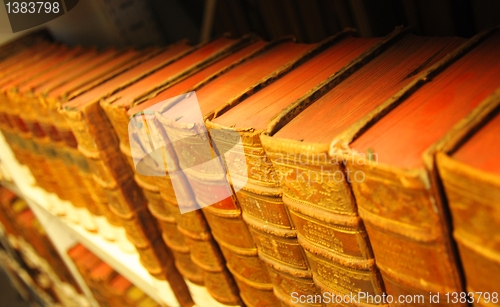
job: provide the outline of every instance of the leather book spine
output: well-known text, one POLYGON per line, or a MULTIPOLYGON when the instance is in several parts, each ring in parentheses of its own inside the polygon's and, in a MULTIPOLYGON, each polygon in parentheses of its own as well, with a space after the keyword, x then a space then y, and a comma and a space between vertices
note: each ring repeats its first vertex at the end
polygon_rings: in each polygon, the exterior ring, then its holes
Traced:
POLYGON ((13 131, 17 136, 18 144, 20 148, 24 149, 26 154, 23 160, 28 168, 29 168, 38 185, 47 191, 53 193, 59 192, 59 194, 63 193, 58 184, 57 180, 48 167, 44 157, 42 149, 36 141, 33 134, 21 116, 20 105, 20 100, 19 96, 9 92, 7 95, 3 96, 6 108, 4 110, 6 115, 13 127, 13 131))
MULTIPOLYGON (((213 176, 195 171, 186 171, 185 174, 189 181, 191 186, 199 186, 197 193, 196 201, 202 205, 202 210, 210 227, 213 236, 219 245, 227 263, 227 267, 232 273, 239 287, 242 300, 249 306, 259 306, 263 304, 274 306, 279 304, 273 293, 273 288, 264 264, 258 257, 257 249, 251 234, 242 217, 242 211, 235 197, 229 197, 208 206, 203 205, 212 203, 211 197, 219 187, 225 185, 213 176), (203 189, 209 193, 202 193, 203 189)), ((196 155, 197 140, 190 138, 192 142, 187 143, 175 154, 182 157, 196 155), (184 150, 190 150, 189 154, 184 150)))
MULTIPOLYGON (((476 293, 480 291, 487 293, 493 293, 498 291, 500 284, 496 277, 500 272, 500 250, 490 243, 490 238, 499 232, 500 223, 494 218, 500 214, 499 210, 496 205, 499 200, 500 181, 499 177, 476 169, 452 158, 444 153, 437 153, 437 166, 442 180, 453 222, 453 236, 457 244, 466 281, 466 289, 468 293, 476 293)), ((475 296, 473 306, 485 306, 485 298, 479 299, 475 296)))
MULTIPOLYGON (((499 201, 500 177, 496 174, 483 171, 456 159, 451 155, 461 146, 466 143, 473 133, 488 125, 489 121, 498 118, 500 107, 500 89, 498 89, 488 97, 472 112, 454 127, 436 146, 435 163, 445 194, 453 225, 453 237, 457 245, 465 277, 465 286, 468 293, 475 293, 482 291, 490 293, 490 298, 474 296, 473 306, 485 306, 491 299, 491 294, 497 291, 500 285, 496 277, 500 272, 500 248, 490 240, 497 235, 500 224, 496 218, 500 212, 496 205, 499 201)), ((484 152, 484 156, 489 154, 484 152)))
MULTIPOLYGON (((239 305, 241 302, 237 287, 233 278, 226 266, 226 261, 220 249, 211 232, 210 228, 204 215, 201 210, 197 210, 181 213, 179 208, 174 209, 177 222, 177 227, 184 236, 191 251, 191 259, 200 268, 203 273, 205 286, 212 297, 223 304, 234 305, 239 305)), ((180 172, 175 151, 169 147, 163 147, 163 164, 161 165, 163 173, 168 174, 171 180, 175 180, 178 187, 182 187, 183 191, 178 195, 172 195, 176 205, 180 203, 189 204, 194 207, 199 208, 199 206, 194 199, 187 180, 183 172, 180 172), (177 170, 173 174, 172 170, 177 170), (168 164, 168 170, 165 168, 168 164)), ((165 134, 160 135, 167 140, 169 139, 165 134)), ((155 125, 156 121, 153 120, 152 124, 155 125)))
POLYGON ((429 175, 416 172, 412 173, 389 167, 370 163, 363 165, 348 162, 348 169, 352 172, 363 172, 367 178, 362 182, 352 181, 351 185, 358 205, 359 213, 365 224, 387 292, 392 295, 398 295, 411 293, 420 294, 457 292, 461 291, 461 283, 454 254, 447 233, 445 222, 440 218, 436 204, 440 197, 434 186, 429 187, 430 180, 429 175), (425 283, 420 282, 425 279, 425 283))
MULTIPOLYGON (((248 226, 258 250, 259 256, 268 267, 273 264, 274 272, 282 278, 288 278, 292 276, 301 276, 293 281, 297 288, 309 289, 311 294, 319 294, 313 283, 311 271, 305 254, 297 239, 297 234, 290 217, 290 213, 284 204, 281 195, 281 189, 271 162, 266 155, 259 138, 261 131, 250 129, 246 131, 238 131, 244 148, 245 157, 246 165, 236 166, 238 165, 228 166, 228 169, 241 169, 246 167, 247 183, 235 194, 242 211, 242 217, 248 226)), ((228 152, 231 156, 231 148, 224 148, 224 129, 213 129, 217 126, 207 122, 210 133, 219 152, 228 152)), ((278 282, 279 279, 272 278, 275 293, 280 300, 286 304, 290 302, 290 289, 283 288, 286 283, 278 282)), ((231 178, 237 179, 240 174, 232 172, 231 178)))
POLYGON ((357 214, 357 210, 354 198, 347 183, 342 180, 344 173, 341 165, 328 157, 328 146, 301 143, 279 139, 275 140, 263 139, 264 147, 268 157, 272 162, 279 176, 283 193, 283 201, 288 210, 293 224, 297 232, 298 241, 304 250, 314 276, 314 280, 330 288, 338 295, 346 295, 364 292, 374 295, 381 295, 384 289, 377 269, 364 226, 357 214))
MULTIPOLYGON (((161 197, 160 190, 154 181, 153 184, 148 176, 142 176, 135 172, 134 178, 137 183, 142 189, 147 200, 148 206, 152 214, 159 222, 161 228, 163 239, 174 255, 177 267, 184 277, 188 280, 196 284, 203 285, 204 281, 200 269, 191 259, 190 250, 185 241, 184 235, 180 233, 177 227, 177 220, 172 214, 172 210, 179 210, 176 206, 172 207, 168 202, 161 197), (158 196, 160 196, 160 203, 158 203, 158 196)), ((120 143, 119 145, 120 151, 131 168, 135 170, 130 151, 128 128, 129 119, 126 113, 126 109, 112 106, 111 104, 101 103, 102 108, 105 112, 116 133, 120 143)))
MULTIPOLYGON (((497 233, 500 226, 494 217, 499 215, 498 209, 494 206, 500 199, 497 192, 500 188, 500 181, 498 177, 478 170, 454 159, 443 153, 439 153, 437 157, 437 164, 444 188, 453 220, 453 236, 457 244, 465 275, 467 292, 477 293, 479 291, 491 293, 498 291, 497 286, 500 281, 498 273, 498 261, 500 253, 497 248, 491 245, 488 233, 497 233)), ((477 306, 482 306, 481 302, 477 306)))
MULTIPOLYGON (((152 210, 153 215, 160 216, 159 220, 168 220, 177 227, 173 232, 168 232, 163 228, 162 236, 165 242, 174 251, 174 255, 180 255, 176 259, 179 269, 187 279, 197 284, 204 285, 212 297, 224 304, 235 305, 239 304, 239 297, 235 295, 235 287, 231 275, 218 259, 222 256, 214 244, 213 238, 209 235, 206 223, 199 213, 188 215, 181 215, 177 203, 170 180, 167 173, 165 178, 157 177, 153 185, 159 188, 160 195, 163 206, 152 210), (174 240, 180 233, 189 251, 189 261, 186 257, 186 249, 175 245, 174 240), (165 215, 158 214, 160 210, 169 213, 165 215)), ((123 135, 119 136, 121 152, 132 165, 129 141, 128 126, 129 119, 124 108, 117 108, 107 103, 102 106, 119 135, 121 130, 123 135)), ((147 177, 136 173, 136 181, 145 187, 151 183, 147 177)), ((150 198, 150 203, 154 203, 154 199, 150 198)), ((152 195, 147 191, 146 195, 152 195)), ((150 192, 155 190, 150 188, 150 192)), ((171 231, 173 227, 168 227, 171 231)))
MULTIPOLYGON (((130 212, 136 209, 135 205, 131 208, 127 197, 122 195, 124 190, 128 192, 126 195, 134 199, 134 190, 123 178, 119 178, 123 181, 121 188, 122 193, 120 193, 119 186, 115 181, 112 175, 104 163, 102 156, 104 155, 95 145, 95 138, 88 129, 86 118, 89 116, 96 116, 95 113, 84 114, 75 110, 62 110, 59 114, 60 119, 65 122, 63 135, 67 135, 66 139, 73 138, 73 157, 83 178, 92 198, 99 208, 102 216, 104 216, 109 224, 115 227, 122 227, 123 223, 118 215, 113 213, 112 207, 126 208, 130 212), (130 188, 130 190, 125 190, 125 188, 130 188)), ((116 234, 102 232, 112 232, 112 228, 108 228, 102 229, 101 234, 104 238, 116 238, 116 234)), ((111 151, 113 142, 109 142, 109 138, 106 133, 102 133, 104 141, 109 143, 111 151)), ((141 204, 140 199, 138 199, 137 205, 141 204)), ((122 172, 126 172, 126 167, 122 172)), ((120 159, 114 163, 120 162, 120 159)), ((105 130, 105 127, 100 128, 105 130)))
POLYGON ((62 110, 73 132, 78 143, 78 148, 90 161, 91 167, 94 173, 94 178, 99 185, 104 188, 105 193, 108 198, 110 210, 120 218, 120 223, 124 228, 128 238, 136 247, 141 262, 151 275, 160 280, 168 280, 178 300, 182 306, 192 306, 193 303, 188 289, 185 283, 174 264, 173 257, 170 251, 161 238, 158 227, 146 206, 147 202, 137 183, 133 179, 133 173, 119 150, 119 141, 108 120, 97 101, 86 105, 80 110, 62 110))
POLYGON ((16 133, 16 127, 9 113, 9 101, 7 97, 2 93, 0 93, 0 130, 4 136, 7 142, 10 146, 16 158, 20 164, 27 166, 29 162, 28 155, 29 155, 23 147, 24 144, 22 143, 20 137, 16 133))
MULTIPOLYGON (((71 159, 71 151, 67 149, 63 142, 54 130, 40 123, 39 119, 47 115, 46 110, 41 104, 39 98, 32 95, 24 95, 21 101, 23 106, 20 111, 25 115, 25 121, 30 128, 37 141, 44 149, 47 165, 56 176, 57 173, 57 182, 61 187, 63 195, 59 197, 70 201, 72 205, 83 210, 87 210, 93 215, 100 215, 99 211, 88 194, 86 190, 82 188, 82 181, 73 163, 71 159)), ((94 223, 86 223, 82 216, 82 226, 91 231, 96 231, 94 223)))
POLYGON ((68 181, 67 185, 71 186, 74 185, 73 194, 70 200, 76 211, 72 213, 68 212, 69 217, 73 220, 78 222, 85 228, 90 231, 97 231, 93 216, 98 216, 102 214, 97 205, 88 194, 86 187, 82 184, 84 180, 80 169, 85 169, 80 165, 81 155, 76 149, 76 144, 71 133, 67 132, 67 127, 63 118, 48 103, 46 98, 42 95, 35 96, 27 93, 25 99, 30 102, 33 110, 38 110, 36 126, 40 128, 44 136, 44 140, 49 148, 48 149, 51 153, 51 165, 57 170, 64 174, 68 181))

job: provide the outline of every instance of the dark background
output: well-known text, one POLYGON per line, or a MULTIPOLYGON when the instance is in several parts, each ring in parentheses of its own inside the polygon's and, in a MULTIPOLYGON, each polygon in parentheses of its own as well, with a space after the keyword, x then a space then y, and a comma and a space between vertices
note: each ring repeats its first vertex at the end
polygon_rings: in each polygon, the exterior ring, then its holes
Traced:
MULTIPOLYGON (((294 35, 299 42, 316 42, 346 27, 356 28, 360 36, 367 37, 386 35, 398 25, 413 26, 416 34, 431 36, 458 36, 469 37, 488 26, 500 23, 500 0, 217 0, 213 31, 215 36, 228 32, 236 36, 249 32, 257 33, 267 40, 289 34, 294 35)), ((194 27, 200 31, 202 24, 205 0, 148 0, 158 21, 167 42, 173 42, 183 37, 197 38, 188 29, 194 27), (172 6, 184 11, 189 20, 178 21, 172 6), (171 21, 192 24, 184 28, 169 27, 171 21)))
MULTIPOLYGON (((225 33, 230 33, 234 38, 250 32, 255 33, 268 40, 291 34, 300 42, 310 43, 319 41, 347 27, 355 28, 362 37, 384 36, 398 26, 412 26, 416 34, 430 36, 455 36, 470 37, 488 26, 500 24, 500 0, 81 0, 72 10, 42 26, 48 28, 56 40, 71 45, 77 45, 105 47, 121 47, 132 46, 139 47, 165 45, 186 39, 194 44, 217 37, 225 33), (206 22, 211 15, 212 23, 206 22)), ((0 33, 0 43, 14 38, 12 34, 0 33)), ((8 27, 4 21, 0 20, 0 26, 8 27)))

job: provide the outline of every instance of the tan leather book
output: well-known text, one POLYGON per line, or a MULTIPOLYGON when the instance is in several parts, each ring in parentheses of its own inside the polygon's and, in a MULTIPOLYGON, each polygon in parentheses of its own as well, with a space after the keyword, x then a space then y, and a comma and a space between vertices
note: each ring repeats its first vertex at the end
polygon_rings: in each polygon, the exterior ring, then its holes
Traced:
MULTIPOLYGON (((497 277, 500 271, 499 259, 498 236, 500 226, 497 219, 499 215, 498 208, 500 186, 498 161, 496 157, 499 142, 498 133, 500 126, 500 92, 498 89, 470 114, 450 131, 434 148, 438 151, 435 158, 440 177, 446 194, 446 198, 452 218, 453 236, 457 244, 465 277, 465 289, 471 296, 467 298, 467 302, 475 306, 485 306, 498 304, 498 291, 500 284, 497 277)), ((457 300, 457 296, 451 296, 449 300, 457 300)))
MULTIPOLYGON (((88 163, 87 158, 78 151, 78 145, 64 118, 58 112, 59 105, 70 97, 71 93, 78 90, 85 85, 106 76, 111 73, 116 73, 125 67, 136 58, 142 54, 133 50, 118 51, 114 50, 108 50, 100 53, 84 62, 78 63, 64 74, 51 78, 35 89, 33 97, 38 100, 38 104, 43 111, 38 113, 38 121, 42 123, 42 128, 49 126, 53 123, 58 135, 63 142, 59 143, 67 148, 70 156, 65 158, 70 161, 67 165, 72 165, 65 170, 74 170, 81 175, 75 178, 80 186, 95 190, 92 178, 93 171, 88 163)), ((120 226, 119 221, 113 218, 106 206, 95 194, 86 192, 86 198, 81 198, 79 202, 73 204, 78 208, 75 215, 84 228, 97 230, 97 225, 92 216, 87 216, 86 208, 93 215, 103 215, 107 217, 109 223, 115 226, 120 226)), ((108 237, 104 232, 103 234, 104 239, 108 237)), ((65 156, 58 157, 64 161, 65 156)), ((104 192, 100 191, 101 198, 104 192)), ((32 109, 37 107, 31 105, 32 109)))
MULTIPOLYGON (((464 40, 457 38, 430 38, 414 36, 404 29, 397 29, 382 41, 305 95, 297 99, 270 122, 265 132, 259 136, 265 152, 272 165, 268 166, 275 174, 281 188, 283 205, 279 208, 290 217, 289 232, 297 236, 298 242, 304 249, 303 258, 295 266, 309 262, 316 287, 337 295, 355 295, 361 304, 388 304, 389 302, 374 302, 358 294, 382 295, 385 290, 375 263, 376 257, 372 251, 363 223, 358 215, 356 202, 344 177, 343 159, 329 153, 329 143, 338 133, 352 125, 366 114, 370 113, 401 88, 414 81, 419 72, 435 63, 464 40)), ((283 259, 278 250, 273 252, 283 259)))
MULTIPOLYGON (((165 243, 175 252, 178 267, 185 277, 197 284, 204 284, 211 295, 217 300, 225 304, 234 305, 240 302, 232 277, 224 266, 224 261, 217 246, 210 235, 208 226, 202 214, 181 215, 177 207, 162 193, 171 194, 168 190, 163 189, 153 181, 154 177, 142 176, 136 172, 135 177, 136 182, 141 186, 148 200, 148 205, 151 212, 160 223, 165 243)), ((141 101, 144 95, 150 94, 154 96, 155 91, 182 83, 187 80, 197 83, 197 80, 204 80, 199 76, 206 76, 224 67, 218 65, 232 59, 231 63, 241 58, 242 54, 247 54, 259 48, 259 44, 252 47, 245 47, 255 41, 255 37, 250 36, 237 40, 229 39, 224 37, 202 46, 191 53, 118 93, 103 101, 102 105, 118 134, 120 141, 120 148, 124 157, 134 166, 130 152, 128 129, 129 116, 126 111, 141 101)))
MULTIPOLYGON (((286 212, 272 211, 273 207, 277 209, 281 196, 278 185, 272 176, 267 176, 271 162, 266 159, 259 137, 260 133, 264 131, 269 121, 290 103, 304 95, 327 78, 341 70, 346 65, 365 51, 377 43, 378 39, 358 39, 348 36, 353 31, 345 31, 324 41, 305 58, 303 62, 278 80, 268 85, 240 102, 234 104, 222 105, 206 123, 215 147, 219 153, 226 152, 230 155, 238 156, 231 141, 231 133, 241 136, 245 152, 246 165, 244 167, 249 180, 236 195, 239 213, 247 223, 254 237, 261 257, 269 267, 273 268, 271 276, 275 276, 274 280, 274 291, 286 304, 292 301, 290 296, 298 286, 293 290, 280 281, 288 279, 290 284, 302 285, 302 289, 308 289, 309 293, 300 292, 305 295, 317 293, 312 280, 310 271, 304 258, 304 253, 294 238, 295 234, 290 229, 290 221, 286 212), (298 257, 303 259, 304 266, 296 267, 298 257)), ((242 174, 230 173, 229 177, 241 180, 242 174)), ((212 210, 212 205, 204 210, 212 210)))

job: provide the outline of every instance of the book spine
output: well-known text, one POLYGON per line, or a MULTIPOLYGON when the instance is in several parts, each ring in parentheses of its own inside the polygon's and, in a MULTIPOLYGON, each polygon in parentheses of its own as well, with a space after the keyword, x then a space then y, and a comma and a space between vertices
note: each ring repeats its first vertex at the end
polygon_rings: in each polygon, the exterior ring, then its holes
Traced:
MULTIPOLYGON (((215 240, 205 217, 201 210, 196 210, 180 213, 180 208, 177 208, 177 217, 178 228, 184 235, 191 250, 191 258, 202 270, 205 280, 205 285, 208 291, 215 299, 224 304, 241 304, 240 297, 238 294, 238 289, 232 276, 226 266, 226 261, 219 246, 215 240), (223 280, 224 285, 221 285, 223 280)), ((176 183, 175 193, 176 204, 188 204, 189 207, 201 209, 192 193, 191 186, 185 174, 180 170, 176 154, 178 154, 169 146, 163 147, 163 163, 160 167, 162 172, 169 175, 171 181, 176 183)), ((156 130, 163 129, 162 125, 153 118, 150 124, 150 128, 156 127, 156 129, 151 131, 157 131, 159 136, 168 144, 168 137, 163 130, 156 130)))
MULTIPOLYGON (((75 207, 85 215, 87 210, 93 215, 100 215, 99 211, 89 196, 86 190, 82 188, 82 180, 78 173, 75 176, 76 167, 72 162, 71 155, 74 150, 67 149, 64 143, 52 126, 47 126, 47 123, 42 123, 39 118, 46 117, 50 117, 49 113, 45 113, 46 109, 41 104, 39 98, 32 95, 24 95, 22 102, 24 107, 20 110, 25 116, 25 121, 45 153, 46 160, 50 169, 57 177, 57 181, 64 193, 61 198, 68 200, 75 207)), ((96 231, 95 224, 89 219, 85 219, 81 216, 82 226, 91 231, 96 231)))
POLYGON ((446 224, 438 214, 440 197, 435 188, 429 185, 430 179, 428 174, 406 172, 372 163, 361 164, 348 161, 347 165, 349 172, 363 172, 365 180, 359 182, 354 179, 351 183, 358 206, 359 213, 366 226, 377 262, 377 266, 380 270, 388 293, 392 295, 403 295, 411 292, 426 295, 431 293, 461 292, 461 284, 454 253, 447 233, 446 224))
MULTIPOLYGON (((498 273, 500 254, 499 248, 491 244, 489 238, 498 232, 499 223, 495 218, 499 212, 494 204, 498 203, 498 191, 500 187, 500 181, 498 176, 475 168, 453 158, 451 154, 466 142, 471 135, 486 125, 499 114, 500 106, 500 88, 489 96, 466 117, 454 126, 439 142, 434 145, 435 153, 435 165, 432 169, 438 171, 445 194, 453 225, 453 236, 458 247, 461 263, 464 271, 466 288, 467 292, 476 293, 480 289, 490 293, 495 292, 499 285, 495 278, 498 273)), ((474 303, 478 305, 485 305, 491 298, 480 298, 475 298, 474 303)))
POLYGON ((27 166, 29 162, 29 153, 24 149, 25 145, 21 140, 20 136, 16 132, 16 126, 9 112, 9 101, 7 97, 4 93, 0 93, 0 129, 5 138, 7 142, 10 146, 13 151, 16 158, 20 164, 27 166))
POLYGON ((78 143, 78 148, 89 159, 94 174, 94 178, 99 185, 105 189, 105 193, 108 198, 110 209, 119 219, 125 230, 128 238, 135 246, 141 262, 151 275, 160 280, 168 280, 178 300, 182 306, 192 306, 193 303, 186 284, 174 264, 172 253, 164 243, 154 219, 146 206, 147 202, 141 190, 133 178, 133 173, 119 150, 119 143, 110 123, 98 103, 94 102, 88 104, 80 110, 62 110, 78 143))
MULTIPOLYGON (((259 253, 274 254, 275 247, 267 248, 274 244, 268 241, 270 236, 268 228, 269 224, 264 227, 254 227, 247 221, 251 219, 258 224, 258 219, 252 219, 252 214, 248 215, 248 212, 259 212, 259 217, 263 217, 263 207, 268 203, 266 199, 250 206, 248 199, 253 199, 251 194, 247 193, 244 188, 236 193, 236 198, 223 200, 225 203, 211 205, 203 208, 209 222, 213 222, 212 230, 219 238, 219 243, 223 249, 227 247, 232 254, 227 254, 228 267, 236 273, 237 281, 239 276, 243 277, 247 280, 241 280, 242 285, 251 282, 255 285, 253 291, 265 286, 264 291, 260 291, 263 299, 270 299, 269 288, 273 288, 269 275, 265 274, 267 263, 258 259, 259 253), (239 266, 238 262, 243 258, 247 262, 246 266, 257 268, 262 272, 262 276, 255 275, 252 270, 234 270, 239 266), (228 200, 232 201, 229 205, 228 200)), ((235 131, 222 130, 207 120, 207 128, 211 136, 213 144, 220 155, 224 155, 226 160, 234 162, 230 169, 239 171, 229 173, 232 180, 241 180, 246 173, 248 173, 248 183, 257 176, 254 169, 248 169, 244 163, 245 159, 249 162, 254 151, 255 139, 257 135, 254 131, 246 132, 238 132, 235 136, 235 131), (236 136, 241 137, 243 143, 238 145, 234 142, 236 136), (240 157, 243 151, 249 154, 245 157, 240 157), (240 166, 236 161, 242 162, 240 166)), ((208 177, 195 172, 194 176, 203 183, 203 179, 208 177)), ((203 185, 213 185, 218 182, 208 182, 203 185)), ((291 251, 287 248, 283 248, 284 254, 291 251)), ((271 302, 278 304, 275 297, 271 302)), ((218 185, 224 185, 220 181, 218 185)), ((296 263, 295 259, 290 263, 296 263)), ((191 149, 193 144, 189 144, 191 149)), ((253 154, 252 158, 257 157, 253 154)))
POLYGON ((13 129, 18 136, 19 146, 24 149, 26 153, 24 161, 32 173, 38 185, 50 193, 56 193, 63 197, 64 191, 59 187, 58 183, 47 164, 43 154, 43 148, 39 143, 35 141, 35 137, 21 115, 21 99, 19 96, 9 92, 5 97, 5 105, 9 107, 5 107, 6 116, 10 119, 13 129))
MULTIPOLYGON (((314 295, 319 293, 313 282, 309 264, 303 249, 298 242, 296 229, 292 222, 290 213, 283 201, 277 175, 268 157, 265 153, 259 138, 260 131, 252 131, 247 133, 241 132, 242 140, 245 147, 245 155, 247 166, 248 181, 244 187, 235 194, 243 210, 243 217, 251 231, 259 252, 259 256, 268 266, 272 266, 275 274, 280 276, 273 279, 274 289, 275 294, 280 292, 279 298, 286 303, 290 301, 290 289, 285 288, 286 283, 280 282, 281 278, 289 279, 293 276, 300 276, 300 278, 292 279, 296 290, 307 289, 308 293, 314 295)), ((216 134, 211 130, 213 137, 217 139, 216 134)), ((305 291, 299 291, 299 293, 306 295, 305 291)))
POLYGON ((165 196, 172 188, 169 178, 164 178, 158 177, 152 182, 150 176, 142 176, 135 171, 135 168, 130 150, 128 128, 129 119, 124 108, 118 108, 106 103, 102 103, 101 105, 114 129, 119 140, 119 150, 135 173, 134 178, 143 191, 148 203, 148 207, 152 215, 158 220, 162 233, 162 237, 166 244, 171 249, 175 259, 177 267, 184 277, 188 280, 199 285, 203 285, 204 281, 201 270, 191 259, 189 247, 184 236, 177 227, 177 221, 176 214, 179 210, 175 202, 175 197, 165 196))
MULTIPOLYGON (((175 258, 176 264, 183 276, 192 282, 199 285, 203 285, 204 281, 199 267, 191 260, 189 247, 184 236, 177 227, 176 212, 178 208, 174 200, 168 197, 166 199, 162 194, 172 186, 167 183, 167 187, 156 185, 157 178, 143 175, 136 173, 134 177, 139 186, 142 188, 148 201, 148 208, 159 224, 163 239, 165 243, 172 251, 175 258), (151 179, 154 179, 153 183, 150 183, 151 179)), ((129 152, 125 152, 124 146, 121 146, 123 154, 133 167, 133 162, 129 152)), ((166 177, 164 181, 170 179, 166 177)))
POLYGON ((62 175, 61 180, 65 180, 65 188, 73 192, 72 197, 68 198, 74 208, 74 212, 67 212, 72 221, 79 222, 85 228, 90 231, 97 231, 93 216, 101 216, 99 208, 89 196, 88 191, 82 183, 83 181, 78 164, 81 159, 79 152, 76 149, 76 144, 73 137, 67 133, 63 133, 65 128, 64 121, 55 110, 51 109, 47 103, 45 97, 27 94, 25 98, 30 102, 30 106, 32 110, 37 110, 36 122, 43 137, 43 141, 47 144, 47 149, 50 153, 52 171, 56 171, 62 175), (53 124, 57 122, 57 127, 53 124))
MULTIPOLYGON (((482 291, 493 293, 498 290, 499 284, 496 277, 499 272, 499 264, 500 254, 499 249, 491 245, 489 239, 492 234, 498 233, 499 223, 495 218, 499 214, 499 210, 494 204, 498 203, 498 193, 494 193, 500 189, 500 181, 498 177, 482 172, 452 158, 446 154, 441 152, 436 155, 437 166, 442 181, 453 220, 453 236, 457 244, 465 276, 467 292, 472 293, 482 291)), ((479 298, 481 305, 485 304, 485 298, 479 298)), ((475 303, 479 301, 476 297, 475 303)))

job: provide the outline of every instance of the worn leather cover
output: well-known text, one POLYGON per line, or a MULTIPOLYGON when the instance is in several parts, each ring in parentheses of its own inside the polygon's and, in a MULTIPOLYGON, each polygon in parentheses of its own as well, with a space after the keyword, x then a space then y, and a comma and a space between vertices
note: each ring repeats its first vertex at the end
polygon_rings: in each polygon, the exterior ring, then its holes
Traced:
MULTIPOLYGON (((500 272, 500 252, 497 241, 500 225, 496 217, 500 214, 496 205, 500 200, 500 177, 492 173, 488 173, 453 157, 453 153, 459 148, 467 144, 467 140, 477 131, 485 128, 485 124, 494 118, 498 118, 500 107, 500 91, 497 90, 469 115, 451 130, 437 148, 436 163, 443 185, 453 221, 453 236, 457 243, 464 272, 467 292, 477 293, 479 291, 491 293, 497 292, 500 286, 497 276, 500 272)), ((478 294, 474 300, 473 306, 490 306, 483 298, 478 301, 478 294)), ((481 159, 481 155, 490 155, 486 153, 480 153, 477 158, 481 159)))

